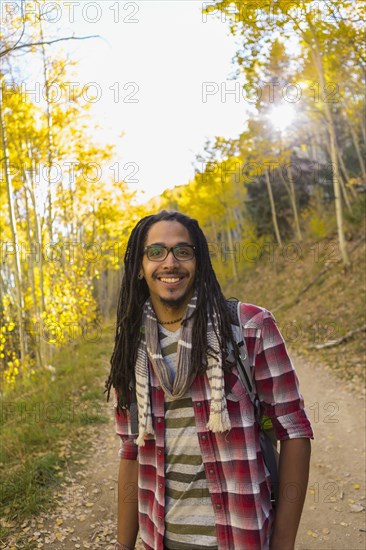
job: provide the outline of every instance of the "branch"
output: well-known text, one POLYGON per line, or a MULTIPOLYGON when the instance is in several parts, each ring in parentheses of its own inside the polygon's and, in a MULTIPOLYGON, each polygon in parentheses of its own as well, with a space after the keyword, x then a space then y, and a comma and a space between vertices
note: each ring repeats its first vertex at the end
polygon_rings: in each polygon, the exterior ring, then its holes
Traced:
POLYGON ((45 45, 51 45, 51 44, 63 41, 74 40, 83 40, 93 38, 100 38, 100 36, 98 35, 89 35, 91 36, 77 37, 73 36, 56 39, 48 41, 44 41, 20 45, 11 47, 6 49, 1 52, 0 53, 0 58, 4 56, 13 51, 25 48, 31 48, 36 46, 45 45))
POLYGON ((366 331, 366 324, 354 330, 350 331, 342 337, 338 338, 339 339, 329 341, 323 344, 314 344, 309 346, 309 349, 321 349, 339 345, 340 344, 354 336, 355 334, 366 331))
POLYGON ((13 47, 14 48, 18 45, 22 38, 25 32, 25 23, 24 4, 24 0, 21 0, 21 4, 20 5, 21 9, 22 27, 21 35, 20 36, 13 47))

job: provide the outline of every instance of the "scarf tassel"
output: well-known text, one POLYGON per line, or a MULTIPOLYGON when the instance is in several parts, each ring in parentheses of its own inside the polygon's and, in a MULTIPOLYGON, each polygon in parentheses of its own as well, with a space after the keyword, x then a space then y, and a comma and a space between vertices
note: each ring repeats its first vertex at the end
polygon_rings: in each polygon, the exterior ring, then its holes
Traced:
POLYGON ((226 408, 222 412, 216 411, 211 411, 208 423, 207 423, 206 427, 214 433, 221 433, 231 429, 231 424, 228 412, 226 408))
POLYGON ((133 442, 139 446, 144 447, 145 445, 145 435, 146 435, 144 431, 142 431, 139 435, 133 442))

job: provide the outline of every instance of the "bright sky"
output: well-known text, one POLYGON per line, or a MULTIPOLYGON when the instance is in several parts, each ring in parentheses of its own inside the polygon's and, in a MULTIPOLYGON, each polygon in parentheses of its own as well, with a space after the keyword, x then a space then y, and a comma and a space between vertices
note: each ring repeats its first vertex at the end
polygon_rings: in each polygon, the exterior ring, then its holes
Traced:
MULTIPOLYGON (((93 121, 99 124, 98 142, 115 143, 121 178, 138 180, 129 184, 131 189, 145 192, 140 197, 141 202, 160 193, 166 188, 187 182, 194 176, 193 163, 196 153, 202 152, 206 137, 222 136, 235 138, 244 127, 248 103, 239 92, 239 83, 229 79, 234 70, 231 61, 236 49, 234 39, 229 33, 227 24, 214 16, 204 16, 201 11, 202 3, 196 0, 149 0, 132 2, 98 1, 59 1, 62 8, 62 30, 56 34, 62 37, 73 32, 77 35, 99 34, 102 38, 79 42, 73 41, 64 44, 72 59, 78 59, 77 80, 82 84, 96 82, 94 90, 101 97, 93 106, 93 121), (204 102, 203 90, 206 86, 209 94, 204 102), (228 93, 236 87, 237 95, 228 93), (127 102, 129 98, 137 102, 127 102)), ((49 13, 48 20, 60 18, 55 11, 49 13)), ((57 21, 48 27, 53 32, 61 24, 57 21)))

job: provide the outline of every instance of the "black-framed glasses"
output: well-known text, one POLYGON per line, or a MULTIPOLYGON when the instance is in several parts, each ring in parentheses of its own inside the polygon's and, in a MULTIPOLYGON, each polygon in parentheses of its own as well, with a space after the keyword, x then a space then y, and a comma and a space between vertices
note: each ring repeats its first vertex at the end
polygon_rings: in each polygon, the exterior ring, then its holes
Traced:
POLYGON ((163 245, 157 244, 153 244, 145 247, 144 252, 149 260, 159 262, 165 260, 170 252, 172 252, 176 260, 181 261, 185 261, 192 260, 195 255, 195 246, 188 244, 179 244, 175 246, 171 247, 167 247, 163 245))

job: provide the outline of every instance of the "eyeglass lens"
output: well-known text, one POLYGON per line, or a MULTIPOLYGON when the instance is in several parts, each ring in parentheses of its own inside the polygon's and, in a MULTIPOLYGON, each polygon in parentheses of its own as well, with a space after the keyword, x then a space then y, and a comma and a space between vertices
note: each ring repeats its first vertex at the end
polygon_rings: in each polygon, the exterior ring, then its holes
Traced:
POLYGON ((190 246, 178 245, 169 249, 161 245, 153 245, 147 248, 147 256, 149 260, 156 261, 160 261, 165 260, 168 255, 171 250, 174 256, 177 260, 183 261, 192 259, 194 256, 194 251, 190 246))

